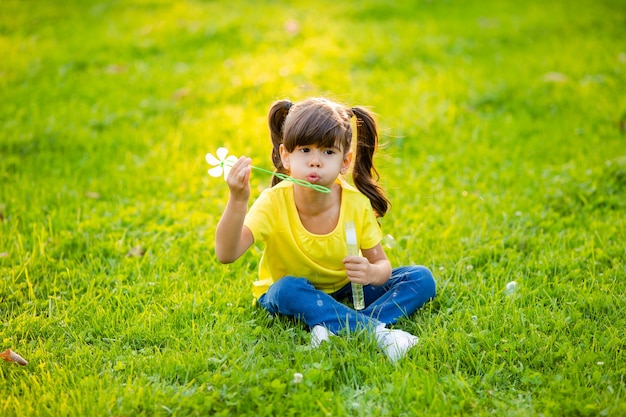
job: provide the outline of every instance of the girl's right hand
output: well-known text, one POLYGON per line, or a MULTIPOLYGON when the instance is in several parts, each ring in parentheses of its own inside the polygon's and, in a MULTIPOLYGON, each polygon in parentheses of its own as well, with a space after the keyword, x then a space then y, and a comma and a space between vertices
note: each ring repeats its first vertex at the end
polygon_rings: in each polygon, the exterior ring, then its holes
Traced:
POLYGON ((248 201, 250 194, 250 171, 251 159, 246 157, 240 157, 238 161, 232 166, 227 178, 227 183, 229 187, 232 199, 248 201))
POLYGON ((230 191, 230 195, 225 209, 216 227, 215 240, 215 249, 218 260, 223 263, 235 262, 254 242, 254 237, 248 228, 244 226, 248 200, 250 195, 250 182, 251 158, 241 157, 232 166, 226 180, 230 191))

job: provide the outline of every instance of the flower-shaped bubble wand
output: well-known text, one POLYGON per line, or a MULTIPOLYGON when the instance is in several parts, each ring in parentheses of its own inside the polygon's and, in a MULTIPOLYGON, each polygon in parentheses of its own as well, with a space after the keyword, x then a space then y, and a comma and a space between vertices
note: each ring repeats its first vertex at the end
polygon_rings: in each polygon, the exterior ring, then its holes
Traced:
MULTIPOLYGON (((238 158, 233 155, 228 155, 228 150, 223 147, 219 147, 216 152, 217 157, 210 153, 206 153, 206 161, 213 167, 207 171, 213 177, 218 177, 223 174, 225 179, 226 179, 231 168, 238 159, 238 158)), ((251 165, 250 167, 256 171, 273 175, 283 180, 289 181, 301 186, 310 188, 319 192, 326 193, 332 192, 329 188, 316 184, 311 183, 305 180, 297 179, 282 173, 275 172, 251 165)))

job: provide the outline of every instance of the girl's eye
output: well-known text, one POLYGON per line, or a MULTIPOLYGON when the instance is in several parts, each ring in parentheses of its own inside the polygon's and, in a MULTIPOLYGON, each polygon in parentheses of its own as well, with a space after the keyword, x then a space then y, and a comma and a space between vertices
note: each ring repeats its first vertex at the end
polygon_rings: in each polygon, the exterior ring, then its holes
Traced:
POLYGON ((323 152, 327 155, 332 155, 336 152, 335 151, 331 149, 328 149, 323 152))
POLYGON ((299 150, 304 153, 308 153, 310 150, 310 149, 306 147, 303 147, 299 150))

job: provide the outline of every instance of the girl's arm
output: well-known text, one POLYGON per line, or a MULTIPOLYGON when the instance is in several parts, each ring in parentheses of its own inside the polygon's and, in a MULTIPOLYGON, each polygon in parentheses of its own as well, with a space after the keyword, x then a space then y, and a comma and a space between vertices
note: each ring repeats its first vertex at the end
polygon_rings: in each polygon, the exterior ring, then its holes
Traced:
POLYGON ((391 275, 391 264, 383 250, 381 243, 370 249, 362 249, 361 251, 363 256, 349 256, 344 259, 344 264, 346 267, 348 278, 353 282, 365 285, 369 284, 377 286, 385 284, 389 279, 391 275))
POLYGON ((247 209, 250 192, 249 177, 250 179, 250 166, 251 160, 242 156, 232 167, 227 178, 227 182, 230 190, 230 194, 228 202, 219 222, 216 229, 215 244, 216 256, 221 263, 230 263, 236 261, 254 242, 254 238, 250 230, 243 225, 247 209))

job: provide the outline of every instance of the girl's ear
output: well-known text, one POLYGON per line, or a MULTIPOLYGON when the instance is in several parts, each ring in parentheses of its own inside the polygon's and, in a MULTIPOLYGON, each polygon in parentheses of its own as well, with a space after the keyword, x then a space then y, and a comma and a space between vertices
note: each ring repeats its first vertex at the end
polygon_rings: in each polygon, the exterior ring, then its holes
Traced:
POLYGON ((290 154, 286 150, 283 144, 280 144, 279 151, 281 159, 283 166, 286 170, 290 170, 289 162, 289 158, 290 154))
POLYGON ((352 150, 350 150, 344 155, 343 162, 340 172, 344 176, 348 171, 351 165, 352 161, 353 154, 352 150))

